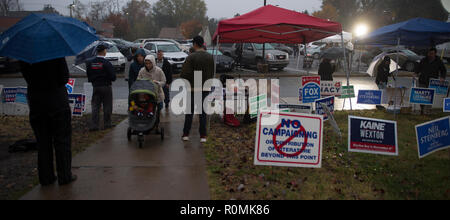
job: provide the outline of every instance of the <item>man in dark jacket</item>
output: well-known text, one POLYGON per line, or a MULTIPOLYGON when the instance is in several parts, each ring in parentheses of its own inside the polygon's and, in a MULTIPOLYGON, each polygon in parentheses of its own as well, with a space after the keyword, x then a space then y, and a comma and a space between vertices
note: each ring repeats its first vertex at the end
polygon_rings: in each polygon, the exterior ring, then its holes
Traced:
POLYGON ((161 68, 163 71, 165 75, 166 79, 166 83, 163 89, 165 97, 164 103, 165 103, 166 110, 168 109, 170 101, 170 84, 172 83, 173 79, 172 72, 172 68, 169 62, 165 57, 164 59, 164 51, 160 50, 159 49, 157 56, 156 62, 157 66, 161 68))
POLYGON ((324 81, 333 81, 333 74, 335 71, 335 66, 331 64, 331 60, 326 58, 325 57, 319 67, 318 73, 321 77, 321 80, 324 81))
POLYGON ((206 114, 203 108, 203 103, 204 99, 208 96, 209 92, 203 92, 202 91, 202 88, 194 88, 194 80, 196 76, 194 73, 196 71, 202 71, 202 87, 206 81, 214 77, 214 67, 215 65, 213 56, 207 52, 203 49, 204 39, 200 36, 198 36, 193 39, 193 45, 195 52, 188 56, 182 70, 180 77, 190 82, 192 90, 191 95, 191 114, 185 114, 185 121, 183 133, 183 141, 188 141, 193 118, 194 110, 194 93, 197 92, 202 92, 202 97, 202 103, 196 103, 200 104, 199 108, 202 109, 202 113, 200 115, 200 134, 202 143, 206 142, 206 138, 207 133, 206 128, 206 114))
MULTIPOLYGON (((447 71, 445 66, 441 59, 436 56, 437 52, 437 48, 431 48, 428 52, 427 58, 422 59, 415 73, 419 75, 419 87, 424 88, 429 88, 430 79, 440 79, 443 83, 446 78, 447 71)), ((421 114, 430 114, 432 106, 426 105, 421 105, 421 114)))
POLYGON ((376 83, 379 89, 381 90, 386 89, 388 81, 388 78, 390 74, 390 67, 391 61, 390 57, 386 56, 387 57, 384 57, 382 62, 377 68, 376 83))
POLYGON ((428 88, 429 87, 430 79, 436 79, 440 78, 442 80, 440 81, 445 81, 447 71, 445 66, 441 59, 436 56, 437 52, 436 48, 431 48, 428 53, 428 55, 426 58, 422 59, 416 70, 416 74, 420 75, 419 76, 419 86, 424 88, 428 88))
POLYGON ((92 83, 93 87, 92 108, 92 124, 91 131, 95 131, 99 130, 99 117, 101 105, 103 105, 104 119, 104 129, 112 128, 111 119, 113 105, 112 88, 112 84, 116 79, 116 75, 114 69, 112 65, 109 61, 104 58, 107 52, 105 45, 99 45, 97 48, 97 57, 91 61, 87 62, 87 71, 88 81, 92 83))
POLYGON ((131 87, 137 79, 139 72, 144 66, 144 60, 146 56, 146 54, 144 50, 142 49, 138 49, 135 54, 134 62, 130 65, 128 82, 129 86, 129 89, 131 89, 131 87))
POLYGON ((53 184, 56 180, 54 170, 53 151, 55 151, 57 176, 60 185, 68 184, 76 180, 76 176, 72 175, 71 168, 72 159, 71 146, 71 136, 72 132, 71 121, 71 110, 69 104, 67 90, 65 86, 69 78, 69 74, 65 57, 33 64, 29 64, 24 62, 20 62, 21 71, 28 85, 28 101, 30 112, 29 116, 31 126, 35 134, 38 146, 38 160, 39 182, 44 186, 53 184))

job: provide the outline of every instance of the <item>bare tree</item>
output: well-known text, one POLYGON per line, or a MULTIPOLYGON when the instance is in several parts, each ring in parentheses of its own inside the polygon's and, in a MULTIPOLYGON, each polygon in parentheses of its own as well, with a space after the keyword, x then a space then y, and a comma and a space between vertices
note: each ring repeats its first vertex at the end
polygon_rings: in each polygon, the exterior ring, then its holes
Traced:
POLYGON ((4 16, 7 16, 10 11, 19 10, 22 8, 20 2, 19 4, 19 0, 0 0, 0 14, 4 16))

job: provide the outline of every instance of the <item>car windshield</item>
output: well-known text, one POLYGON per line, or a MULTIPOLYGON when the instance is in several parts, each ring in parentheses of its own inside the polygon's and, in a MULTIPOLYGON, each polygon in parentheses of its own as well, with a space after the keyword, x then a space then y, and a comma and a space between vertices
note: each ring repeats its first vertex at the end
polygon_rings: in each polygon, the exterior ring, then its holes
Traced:
POLYGON ((116 47, 118 46, 111 45, 111 46, 108 50, 107 48, 107 52, 112 53, 116 53, 120 52, 118 48, 116 47))
POLYGON ((221 51, 209 49, 208 48, 207 52, 213 55, 223 55, 221 52, 221 51))
POLYGON ((136 40, 132 43, 142 43, 143 40, 141 39, 137 39, 139 40, 136 40))
POLYGON ((410 50, 402 50, 401 52, 405 53, 406 55, 415 56, 419 56, 417 54, 410 50))
POLYGON ((181 50, 174 44, 169 44, 165 45, 158 45, 158 50, 161 50, 165 52, 181 52, 181 50))
MULTIPOLYGON (((255 48, 258 50, 263 50, 263 44, 254 44, 255 48)), ((265 49, 268 50, 274 50, 274 47, 270 44, 266 43, 265 46, 266 44, 265 49)))

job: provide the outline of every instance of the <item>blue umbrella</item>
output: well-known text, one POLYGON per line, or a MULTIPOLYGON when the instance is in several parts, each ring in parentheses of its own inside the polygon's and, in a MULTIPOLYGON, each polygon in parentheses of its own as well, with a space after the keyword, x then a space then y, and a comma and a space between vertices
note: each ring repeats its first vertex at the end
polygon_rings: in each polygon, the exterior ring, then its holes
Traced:
POLYGON ((88 46, 76 56, 75 65, 79 65, 88 61, 91 59, 94 59, 97 55, 97 47, 100 45, 104 45, 108 49, 112 47, 112 44, 102 41, 96 41, 94 42, 88 46))
POLYGON ((83 22, 72 18, 64 17, 54 14, 31 14, 23 19, 15 25, 0 35, 0 56, 10 57, 30 63, 36 63, 44 61, 63 57, 76 55, 94 41, 98 39, 95 29, 83 22))

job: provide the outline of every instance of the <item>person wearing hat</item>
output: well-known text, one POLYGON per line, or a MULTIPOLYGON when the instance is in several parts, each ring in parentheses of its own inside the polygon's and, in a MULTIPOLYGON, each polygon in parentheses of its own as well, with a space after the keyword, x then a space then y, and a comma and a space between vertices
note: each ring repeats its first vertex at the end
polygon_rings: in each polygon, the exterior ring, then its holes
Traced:
POLYGON ((159 124, 160 120, 160 116, 161 108, 162 110, 164 104, 165 96, 163 89, 166 83, 166 78, 164 73, 162 69, 157 66, 155 57, 152 55, 147 55, 145 58, 144 62, 144 66, 140 71, 137 79, 140 80, 149 80, 156 84, 159 87, 158 92, 158 106, 156 118, 156 125, 155 130, 157 134, 160 134, 159 124))
POLYGON ((113 67, 111 63, 107 60, 105 58, 107 51, 107 47, 104 45, 99 45, 97 48, 97 57, 90 61, 86 62, 88 81, 92 84, 93 88, 92 105, 92 122, 91 131, 95 131, 99 130, 99 119, 100 109, 103 104, 104 122, 104 129, 108 129, 112 127, 112 123, 111 119, 113 107, 112 82, 116 81, 116 75, 113 67))

